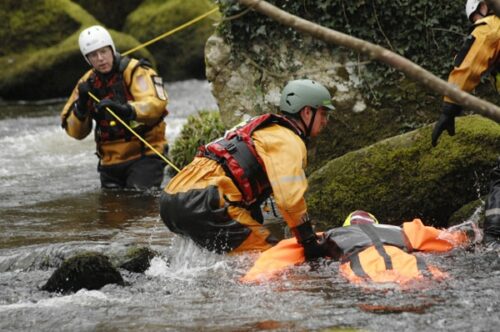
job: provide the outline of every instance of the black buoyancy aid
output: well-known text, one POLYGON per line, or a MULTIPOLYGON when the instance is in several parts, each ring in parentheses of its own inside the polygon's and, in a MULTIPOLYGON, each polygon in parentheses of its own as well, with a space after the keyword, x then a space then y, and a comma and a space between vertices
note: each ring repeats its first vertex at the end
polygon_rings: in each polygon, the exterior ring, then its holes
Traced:
POLYGON ((384 245, 392 245, 409 252, 413 251, 412 246, 401 228, 397 226, 373 224, 363 224, 361 225, 353 225, 346 227, 335 228, 325 232, 324 237, 328 241, 327 246, 333 250, 338 251, 339 258, 348 258, 366 248, 374 245, 380 251, 386 251, 381 248, 384 245))
POLYGON ((291 130, 303 139, 305 138, 300 130, 294 123, 283 116, 274 114, 267 114, 255 117, 227 132, 225 136, 205 145, 200 147, 197 156, 207 157, 216 161, 221 164, 227 175, 231 178, 242 194, 243 198, 243 205, 247 207, 253 204, 258 204, 270 196, 272 189, 266 172, 264 163, 257 153, 251 136, 255 130, 274 124, 278 124, 291 130))
MULTIPOLYGON (((115 67, 111 74, 101 74, 95 71, 88 78, 91 88, 91 92, 100 100, 107 98, 118 102, 124 104, 134 99, 130 91, 130 87, 126 82, 124 78, 124 72, 127 68, 131 59, 128 57, 121 57, 118 53, 115 58, 115 67)), ((130 140, 132 135, 121 123, 117 122, 109 112, 99 112, 95 111, 91 113, 96 123, 95 140, 99 143, 121 139, 130 140)), ((133 77, 135 70, 140 66, 150 66, 147 60, 141 59, 132 70, 130 77, 133 77)), ((145 125, 135 128, 138 133, 143 134, 153 128, 145 125)))

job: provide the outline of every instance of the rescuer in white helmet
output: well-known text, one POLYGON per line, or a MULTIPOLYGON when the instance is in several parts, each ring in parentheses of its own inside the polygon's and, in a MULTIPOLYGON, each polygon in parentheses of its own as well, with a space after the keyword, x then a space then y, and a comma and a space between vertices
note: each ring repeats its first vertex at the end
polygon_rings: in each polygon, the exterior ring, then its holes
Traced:
POLYGON ((148 148, 109 112, 108 108, 157 150, 163 153, 166 147, 165 130, 166 125, 163 120, 167 113, 166 107, 168 99, 162 80, 152 68, 147 60, 138 60, 121 56, 117 51, 111 35, 104 27, 96 25, 83 30, 79 37, 80 50, 86 61, 92 68, 80 78, 61 114, 62 126, 71 137, 83 140, 92 130, 92 122, 95 121, 95 137, 99 161, 98 168, 102 187, 111 189, 116 188, 128 188, 143 189, 160 187, 163 177, 164 161, 148 148), (88 93, 95 95, 100 101, 96 102, 88 93))

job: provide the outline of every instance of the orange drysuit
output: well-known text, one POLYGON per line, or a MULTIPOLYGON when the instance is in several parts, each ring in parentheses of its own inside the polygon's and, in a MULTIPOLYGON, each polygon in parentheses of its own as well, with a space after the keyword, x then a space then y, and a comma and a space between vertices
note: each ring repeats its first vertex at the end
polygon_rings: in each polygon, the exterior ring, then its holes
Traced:
MULTIPOLYGON (((463 91, 470 92, 480 83, 481 76, 491 70, 497 71, 500 64, 500 18, 495 15, 490 15, 475 22, 473 30, 471 34, 466 40, 464 47, 455 58, 454 68, 449 75, 448 82, 453 84, 463 91)), ((445 96, 444 101, 448 103, 456 104, 453 100, 445 96)), ((500 82, 496 82, 498 87, 500 82)))

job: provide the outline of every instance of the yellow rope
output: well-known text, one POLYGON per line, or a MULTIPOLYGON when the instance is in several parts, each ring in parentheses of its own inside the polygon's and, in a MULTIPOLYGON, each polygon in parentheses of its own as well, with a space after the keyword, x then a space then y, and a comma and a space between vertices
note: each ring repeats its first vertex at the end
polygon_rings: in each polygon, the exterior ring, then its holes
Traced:
POLYGON ((158 40, 162 39, 179 31, 190 26, 199 21, 210 15, 218 10, 218 6, 209 11, 183 24, 157 37, 132 49, 121 54, 125 56, 129 54, 140 49, 158 41, 158 40))
MULTIPOLYGON (((150 144, 145 140, 128 125, 116 114, 108 107, 106 107, 106 110, 116 119, 127 129, 156 154, 174 169, 178 172, 180 172, 180 169, 178 168, 169 160, 162 154, 158 151, 150 144)), ((95 96, 95 95, 90 92, 88 92, 91 97, 98 103, 101 101, 95 96)))

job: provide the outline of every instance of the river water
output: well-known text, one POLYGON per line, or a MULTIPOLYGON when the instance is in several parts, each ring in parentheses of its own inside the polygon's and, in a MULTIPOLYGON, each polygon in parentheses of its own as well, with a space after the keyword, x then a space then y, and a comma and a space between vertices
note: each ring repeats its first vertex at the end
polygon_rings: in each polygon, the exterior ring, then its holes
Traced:
MULTIPOLYGON (((256 331, 498 331, 500 324, 500 262, 498 253, 477 248, 470 250, 459 249, 443 255, 419 254, 449 274, 447 280, 421 282, 403 287, 392 285, 353 286, 338 276, 338 263, 320 263, 315 266, 298 266, 275 281, 259 285, 245 285, 238 281, 255 259, 256 255, 221 256, 199 249, 190 242, 169 232, 158 217, 158 192, 104 192, 100 190, 92 137, 79 141, 69 138, 59 126, 60 102, 0 103, 0 331, 256 331), (82 290, 72 295, 53 294, 39 290, 62 261, 76 253, 90 250, 104 253, 111 258, 123 256, 129 247, 137 245, 147 245, 161 254, 144 274, 121 271, 128 286, 108 285, 97 291, 82 290)), ((207 82, 191 80, 167 85, 171 101, 167 135, 170 142, 174 140, 187 116, 201 109, 217 109, 207 82)))

